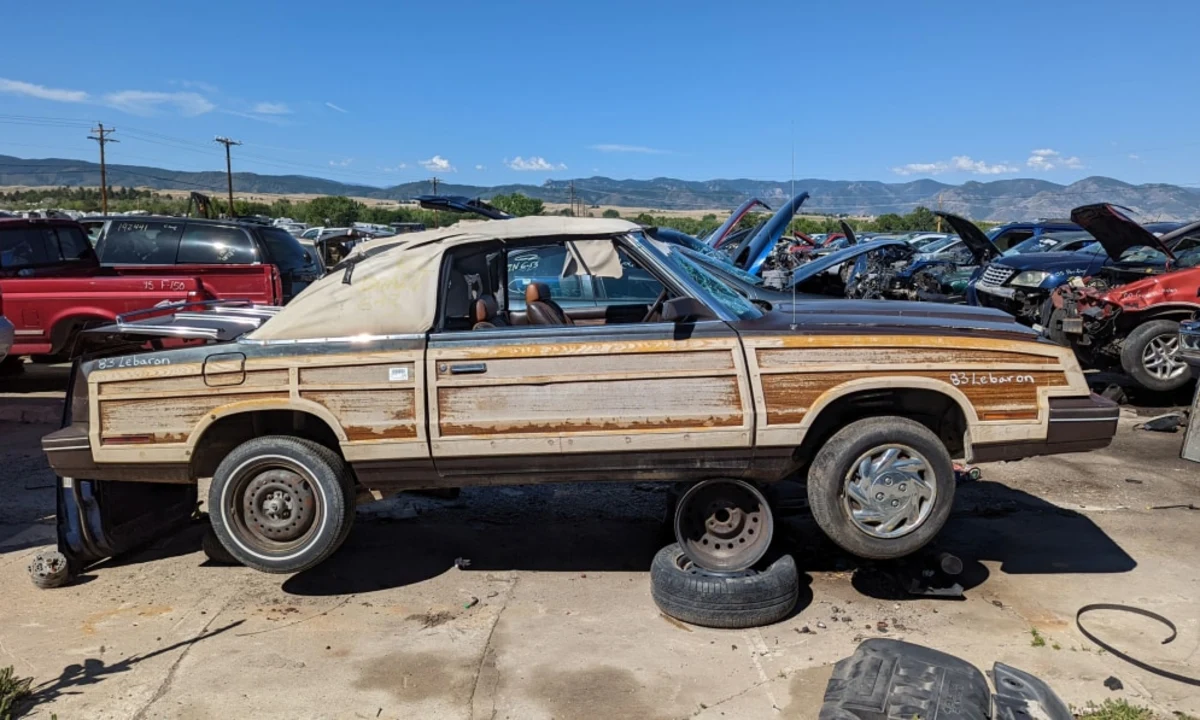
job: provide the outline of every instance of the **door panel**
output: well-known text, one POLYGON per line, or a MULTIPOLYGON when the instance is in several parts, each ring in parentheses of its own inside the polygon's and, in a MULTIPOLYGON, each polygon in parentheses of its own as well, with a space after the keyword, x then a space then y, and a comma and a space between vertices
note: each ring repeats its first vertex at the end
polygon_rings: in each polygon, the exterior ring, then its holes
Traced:
POLYGON ((658 323, 608 327, 512 328, 431 336, 426 369, 429 385, 430 438, 435 460, 442 475, 460 472, 450 459, 477 456, 530 456, 504 462, 509 472, 536 467, 549 470, 546 456, 561 456, 563 466, 579 462, 579 456, 597 455, 596 471, 621 464, 611 456, 631 453, 746 448, 741 465, 748 465, 752 430, 752 415, 747 372, 736 335, 723 323, 699 323, 688 337, 678 337, 675 325, 658 323))

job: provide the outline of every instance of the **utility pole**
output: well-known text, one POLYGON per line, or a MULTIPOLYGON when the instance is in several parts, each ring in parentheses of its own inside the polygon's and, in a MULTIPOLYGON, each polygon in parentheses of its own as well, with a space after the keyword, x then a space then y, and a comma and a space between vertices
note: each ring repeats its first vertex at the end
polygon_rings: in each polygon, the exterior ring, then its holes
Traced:
POLYGON ((432 190, 432 195, 438 195, 438 185, 440 181, 436 176, 431 178, 432 190))
POLYGON ((102 214, 108 215, 105 149, 106 142, 120 142, 107 136, 116 131, 115 128, 105 128, 102 123, 98 123, 98 127, 91 131, 96 134, 87 137, 98 142, 100 150, 100 164, 102 207, 102 214))
POLYGON ((576 216, 576 202, 575 187, 573 179, 569 184, 570 204, 570 211, 572 216, 576 216))
POLYGON ((241 142, 225 137, 219 136, 215 138, 215 142, 225 145, 227 165, 227 174, 228 194, 229 216, 232 219, 235 215, 234 206, 230 151, 230 147, 234 145, 241 145, 241 142))
MULTIPOLYGON (((942 219, 940 215, 937 218, 937 232, 941 233, 942 229, 942 219)), ((942 209, 943 193, 939 193, 938 198, 938 207, 939 213, 942 209)))

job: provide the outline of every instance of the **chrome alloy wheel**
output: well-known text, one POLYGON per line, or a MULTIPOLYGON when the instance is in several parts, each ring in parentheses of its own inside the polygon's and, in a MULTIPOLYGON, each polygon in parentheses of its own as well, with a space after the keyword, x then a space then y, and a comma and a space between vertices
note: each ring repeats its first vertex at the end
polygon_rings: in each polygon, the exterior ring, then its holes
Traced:
POLYGON ((1179 342, 1177 334, 1164 334, 1152 338, 1147 344, 1142 353, 1142 364, 1146 371, 1157 379, 1166 380, 1177 378, 1187 370, 1187 365, 1179 357, 1179 342))

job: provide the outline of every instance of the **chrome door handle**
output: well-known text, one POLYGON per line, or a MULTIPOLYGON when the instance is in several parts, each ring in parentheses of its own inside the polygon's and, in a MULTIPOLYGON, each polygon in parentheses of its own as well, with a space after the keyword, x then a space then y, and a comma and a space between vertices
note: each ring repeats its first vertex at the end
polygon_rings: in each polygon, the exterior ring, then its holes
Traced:
POLYGON ((460 374, 479 374, 486 373, 487 367, 485 363, 465 363, 461 364, 452 364, 450 367, 450 373, 455 375, 460 374))

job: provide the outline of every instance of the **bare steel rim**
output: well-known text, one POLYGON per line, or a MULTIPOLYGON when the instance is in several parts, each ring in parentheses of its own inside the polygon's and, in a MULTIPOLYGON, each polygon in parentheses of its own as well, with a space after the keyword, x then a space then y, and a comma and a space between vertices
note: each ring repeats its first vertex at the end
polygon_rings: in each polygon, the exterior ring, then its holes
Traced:
POLYGON ((1162 380, 1168 380, 1178 378, 1186 371, 1188 365, 1179 358, 1179 342, 1177 333, 1165 333, 1151 338, 1144 349, 1142 355, 1142 364, 1146 371, 1156 378, 1162 380))
POLYGON ((927 459, 911 447, 900 444, 888 444, 875 447, 862 454, 852 465, 845 478, 842 496, 842 505, 847 516, 859 530, 872 537, 882 539, 892 539, 904 536, 916 530, 927 520, 935 504, 937 492, 935 473, 927 459))
POLYGON ((324 509, 318 499, 318 494, 307 468, 283 458, 273 456, 249 462, 239 468, 230 482, 230 490, 226 495, 231 528, 239 540, 252 551, 266 556, 283 555, 306 545, 320 527, 324 509))
POLYGON ((680 498, 676 509, 674 527, 677 540, 686 560, 696 568, 713 573, 734 573, 748 569, 763 557, 769 547, 773 533, 773 517, 765 497, 749 483, 735 479, 710 479, 694 485, 680 498))

